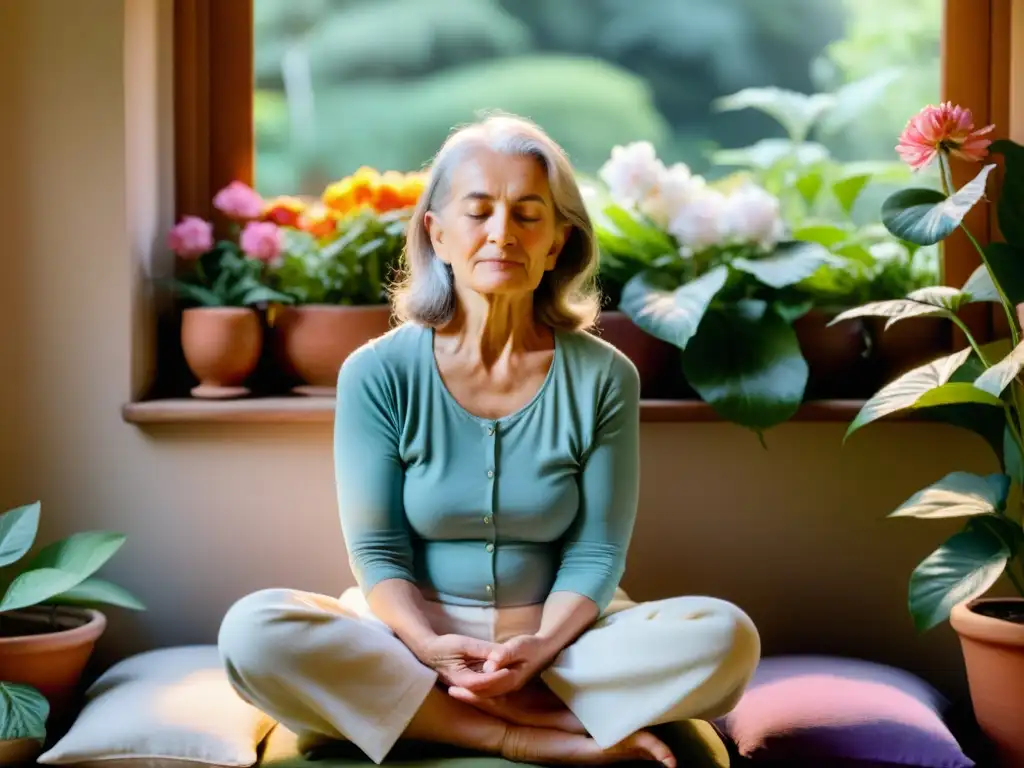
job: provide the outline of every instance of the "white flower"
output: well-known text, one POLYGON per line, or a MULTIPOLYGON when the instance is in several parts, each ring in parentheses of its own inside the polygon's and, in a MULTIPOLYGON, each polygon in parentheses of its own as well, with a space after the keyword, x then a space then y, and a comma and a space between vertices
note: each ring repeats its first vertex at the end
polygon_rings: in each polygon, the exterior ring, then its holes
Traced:
POLYGON ((599 170, 599 175, 608 187, 611 195, 617 202, 635 204, 647 196, 657 183, 664 166, 657 157, 655 149, 651 143, 646 141, 637 141, 624 146, 620 145, 613 147, 610 157, 599 170))
POLYGON ((670 167, 660 169, 656 184, 646 197, 639 201, 639 210, 660 227, 667 227, 668 223, 680 212, 685 205, 697 197, 705 189, 705 180, 700 176, 693 176, 690 169, 685 163, 676 163, 670 167))
POLYGON ((702 192, 692 199, 677 212, 668 225, 668 231, 679 241, 682 252, 696 252, 722 243, 722 214, 725 204, 725 198, 717 189, 705 188, 702 192))
POLYGON ((754 243, 768 249, 777 243, 784 235, 784 225, 781 217, 779 200, 762 188, 754 184, 748 184, 732 192, 726 199, 722 213, 722 236, 731 241, 742 243, 754 243))

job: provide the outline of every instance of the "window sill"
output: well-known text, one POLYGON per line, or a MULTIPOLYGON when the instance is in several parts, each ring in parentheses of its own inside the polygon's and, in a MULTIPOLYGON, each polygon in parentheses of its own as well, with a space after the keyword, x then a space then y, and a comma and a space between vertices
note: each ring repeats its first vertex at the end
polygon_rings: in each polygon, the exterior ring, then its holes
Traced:
MULTIPOLYGON (((133 424, 240 423, 331 423, 333 419, 334 399, 330 397, 268 397, 262 398, 216 401, 185 398, 144 401, 124 404, 121 416, 125 422, 133 424)), ((721 420, 707 404, 698 400, 644 400, 641 404, 641 421, 654 423, 697 422, 716 422, 721 420)), ((805 422, 850 422, 864 403, 860 400, 819 400, 805 403, 791 420, 805 422)))

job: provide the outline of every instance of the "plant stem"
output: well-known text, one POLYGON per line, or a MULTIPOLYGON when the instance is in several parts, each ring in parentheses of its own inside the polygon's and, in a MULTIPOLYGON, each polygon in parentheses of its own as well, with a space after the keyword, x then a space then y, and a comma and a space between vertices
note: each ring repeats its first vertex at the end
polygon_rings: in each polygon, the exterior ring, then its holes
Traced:
POLYGON ((970 345, 979 358, 979 359, 986 368, 991 367, 984 355, 976 341, 964 322, 959 317, 954 314, 950 314, 950 317, 965 335, 970 345))
POLYGON ((938 157, 940 172, 940 180, 944 194, 949 198, 953 193, 954 187, 950 168, 948 162, 948 157, 945 151, 940 151, 938 157))
POLYGON ((990 265, 982 247, 970 232, 965 225, 961 224, 960 227, 965 233, 975 248, 978 252, 982 262, 989 272, 995 287, 999 295, 1006 315, 1014 346, 1020 343, 1020 336, 1017 329, 1015 313, 1015 308, 1010 301, 995 275, 990 265))

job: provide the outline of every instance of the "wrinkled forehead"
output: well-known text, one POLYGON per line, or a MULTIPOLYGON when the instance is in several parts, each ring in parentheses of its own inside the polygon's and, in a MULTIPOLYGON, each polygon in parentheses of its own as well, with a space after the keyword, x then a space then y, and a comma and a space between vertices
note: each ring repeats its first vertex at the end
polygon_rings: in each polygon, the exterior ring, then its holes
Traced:
POLYGON ((477 143, 468 143, 463 146, 453 147, 446 167, 439 168, 438 186, 434 197, 435 205, 446 205, 451 202, 469 198, 515 201, 527 198, 537 200, 549 206, 553 205, 547 169, 542 158, 534 153, 522 151, 506 151, 477 143))

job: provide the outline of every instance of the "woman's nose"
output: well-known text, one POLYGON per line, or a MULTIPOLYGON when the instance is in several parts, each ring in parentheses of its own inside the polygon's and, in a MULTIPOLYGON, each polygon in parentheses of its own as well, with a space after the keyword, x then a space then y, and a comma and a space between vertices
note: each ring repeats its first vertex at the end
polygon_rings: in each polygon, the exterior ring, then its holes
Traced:
POLYGON ((514 236, 511 229, 509 218, 506 214, 495 212, 490 218, 488 225, 488 242, 499 247, 507 247, 515 242, 514 236))

